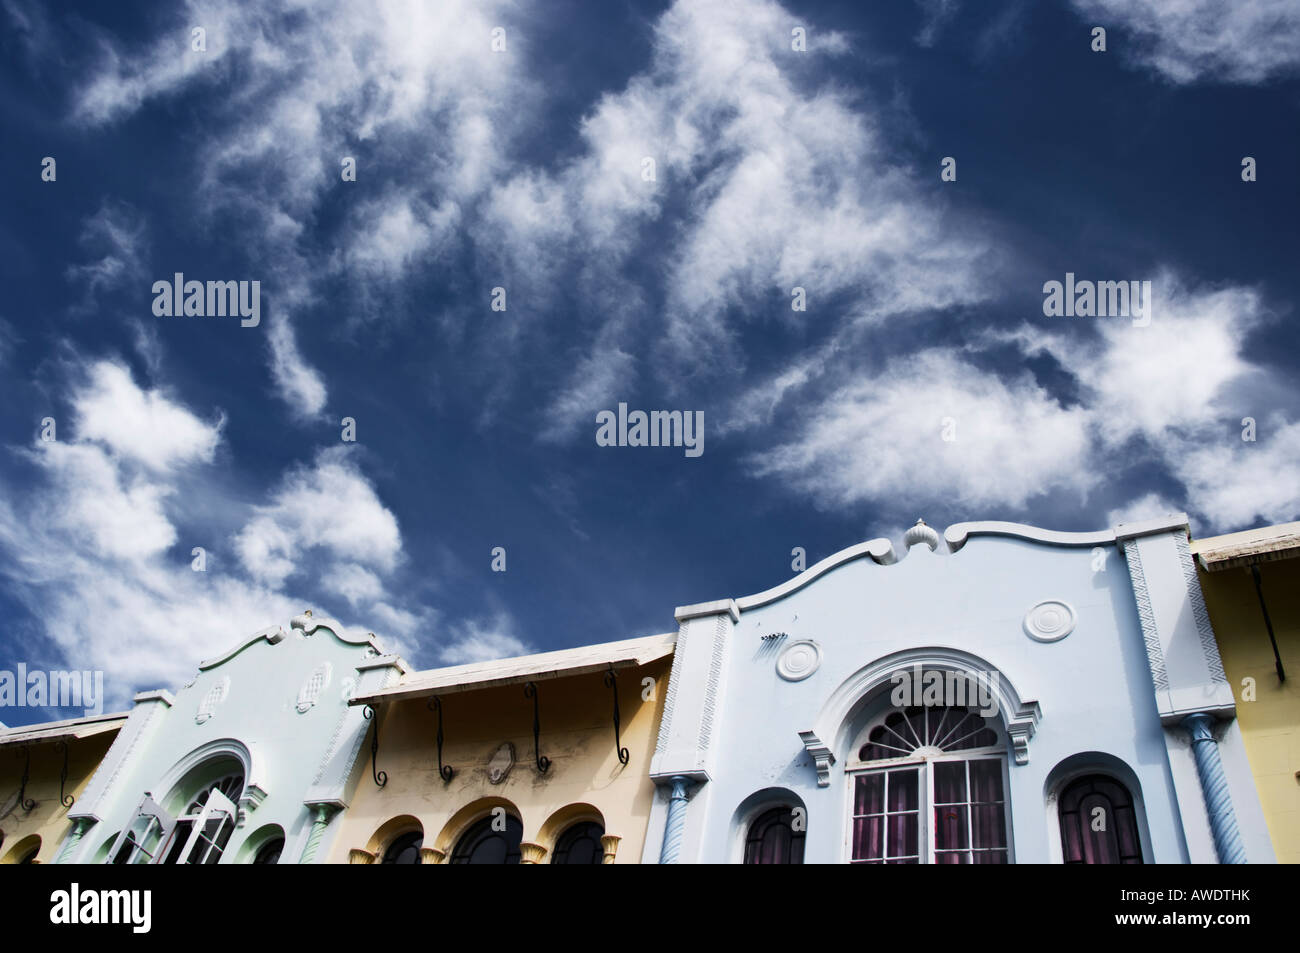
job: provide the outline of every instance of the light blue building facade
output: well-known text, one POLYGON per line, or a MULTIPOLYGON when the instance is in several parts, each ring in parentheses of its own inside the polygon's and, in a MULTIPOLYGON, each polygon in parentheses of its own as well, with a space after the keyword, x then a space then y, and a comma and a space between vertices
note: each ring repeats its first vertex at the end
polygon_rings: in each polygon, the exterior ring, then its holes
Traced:
POLYGON ((288 633, 278 625, 264 629, 219 656, 201 663, 194 679, 175 694, 160 690, 138 694, 126 721, 86 789, 68 815, 71 824, 56 863, 323 863, 340 816, 370 762, 363 746, 370 724, 362 710, 347 703, 351 697, 387 687, 407 669, 398 657, 385 654, 369 635, 352 636, 339 623, 307 613, 292 620, 288 633))
POLYGON ((907 531, 900 552, 885 538, 840 551, 765 593, 679 608, 677 648, 651 774, 658 787, 643 858, 646 862, 1157 863, 1272 863, 1274 856, 1235 717, 1235 699, 1223 671, 1189 552, 1186 516, 1179 515, 1094 533, 1058 533, 1011 523, 957 523, 941 536, 921 522, 907 531))

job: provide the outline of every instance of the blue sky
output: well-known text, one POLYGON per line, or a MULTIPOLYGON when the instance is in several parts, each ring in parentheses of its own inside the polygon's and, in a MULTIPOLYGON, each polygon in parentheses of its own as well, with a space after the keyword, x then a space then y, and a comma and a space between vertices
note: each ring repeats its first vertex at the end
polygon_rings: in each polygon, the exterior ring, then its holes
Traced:
MULTIPOLYGON (((103 669, 111 708, 139 689, 183 684, 201 659, 309 607, 381 637, 420 668, 671 631, 674 606, 763 590, 790 576, 794 546, 812 562, 850 544, 927 523, 1000 518, 1077 531, 1184 509, 1200 536, 1300 518, 1300 398, 1296 394, 1300 16, 1294 3, 1018 2, 771 3, 219 2, 61 6, 2 0, 3 296, 0 309, 0 667, 103 669), (1082 279, 1151 281, 1152 319, 1044 316, 1043 285, 1070 272, 1082 279), (260 281, 261 319, 153 315, 153 284, 178 272, 193 280, 260 281), (704 449, 597 446, 596 413, 618 407, 704 413, 704 449), (1257 160, 1257 181, 1241 181, 1244 156, 1257 160), (941 181, 942 158, 956 159, 956 181, 941 181), (506 548, 506 572, 491 571, 495 546, 506 548), (1106 28, 1106 51, 1091 50, 1094 26, 1106 28), (192 571, 193 547, 206 550, 206 572, 192 571), (356 441, 341 440, 343 417, 356 420, 356 441)), ((68 713, 7 710, 9 724, 68 713)))

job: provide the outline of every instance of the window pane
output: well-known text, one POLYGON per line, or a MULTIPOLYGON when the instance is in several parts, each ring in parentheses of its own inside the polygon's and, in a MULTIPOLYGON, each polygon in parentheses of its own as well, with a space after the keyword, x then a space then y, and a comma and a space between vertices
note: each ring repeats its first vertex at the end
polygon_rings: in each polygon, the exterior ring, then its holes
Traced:
POLYGON ((935 850, 946 850, 963 849, 969 846, 967 822, 967 807, 963 805, 944 805, 935 807, 934 812, 935 850))
POLYGON ((1005 811, 1002 804, 977 805, 971 807, 973 835, 973 846, 977 848, 1003 848, 1007 846, 1006 838, 1005 811))
POLYGON ((916 811, 918 806, 918 769, 914 768, 889 772, 888 777, 888 810, 892 812, 897 811, 916 811))
POLYGON ((934 795, 936 804, 966 803, 966 763, 958 761, 934 763, 934 795))
POLYGON ((1142 863, 1140 841, 1132 797, 1126 787, 1112 778, 1100 774, 1078 778, 1062 791, 1059 802, 1058 817, 1061 831, 1063 860, 1068 864, 1097 864, 1142 863))
POLYGON ((889 815, 886 826, 887 838, 887 857, 915 856, 918 852, 919 830, 918 815, 914 813, 889 815))
POLYGON ((884 807, 884 798, 885 776, 882 772, 857 776, 855 783, 855 802, 854 811, 855 815, 862 815, 878 813, 883 813, 884 807))
POLYGON ((1000 803, 1004 800, 1002 782, 1002 762, 997 759, 983 759, 968 762, 970 767, 971 800, 975 802, 1000 803))
POLYGON ((882 814, 854 819, 852 857, 856 860, 871 860, 883 857, 884 818, 882 814))

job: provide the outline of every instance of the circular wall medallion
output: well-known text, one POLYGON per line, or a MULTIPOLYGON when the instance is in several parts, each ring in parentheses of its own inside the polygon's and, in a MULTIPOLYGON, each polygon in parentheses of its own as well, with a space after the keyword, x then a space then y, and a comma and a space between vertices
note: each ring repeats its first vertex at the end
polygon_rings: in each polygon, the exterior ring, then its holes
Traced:
POLYGON ((814 640, 802 640, 790 644, 781 652, 776 664, 777 673, 784 679, 790 681, 799 681, 812 675, 820 665, 822 653, 819 645, 814 640))
POLYGON ((1033 606, 1025 616, 1023 627, 1028 636, 1040 642, 1054 642, 1063 639, 1073 631, 1076 623, 1076 612, 1069 604, 1059 600, 1046 600, 1033 606))

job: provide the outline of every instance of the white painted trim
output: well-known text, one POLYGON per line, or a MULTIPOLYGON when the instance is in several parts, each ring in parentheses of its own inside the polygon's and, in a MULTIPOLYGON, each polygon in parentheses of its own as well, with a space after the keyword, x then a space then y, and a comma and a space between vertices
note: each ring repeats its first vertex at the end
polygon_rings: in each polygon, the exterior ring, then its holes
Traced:
MULTIPOLYGON (((1091 756, 1077 761, 1074 766, 1053 779, 1052 774, 1058 770, 1060 763, 1047 774, 1050 780, 1045 797, 1045 808, 1048 825, 1049 864, 1064 865, 1061 831, 1059 819, 1059 796, 1069 784, 1084 777, 1096 775, 1105 777, 1123 786, 1133 800, 1143 864, 1148 865, 1155 863, 1140 780, 1130 766, 1117 757, 1101 752, 1091 752, 1091 756), (1110 759, 1122 766, 1122 771, 1099 757, 1110 759), (1124 777, 1126 771, 1130 776, 1124 777)), ((1070 756, 1062 759, 1063 763, 1079 756, 1070 756)))

